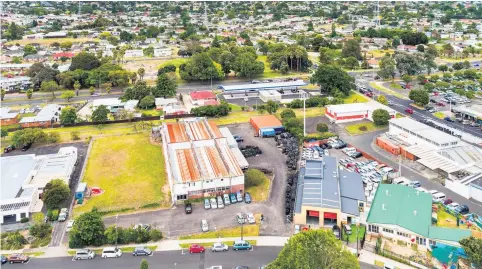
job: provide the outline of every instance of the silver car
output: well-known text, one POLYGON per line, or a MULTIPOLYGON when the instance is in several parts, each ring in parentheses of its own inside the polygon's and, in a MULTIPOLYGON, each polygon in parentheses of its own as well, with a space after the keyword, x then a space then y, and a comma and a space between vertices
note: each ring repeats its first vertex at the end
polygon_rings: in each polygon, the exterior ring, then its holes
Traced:
POLYGON ((223 195, 224 199, 224 204, 226 205, 230 205, 230 198, 228 194, 225 194, 223 195))
POLYGON ((212 249, 211 247, 212 252, 223 252, 228 251, 228 246, 226 244, 222 243, 214 243, 212 249))
POLYGON ((210 209, 211 207, 209 199, 205 198, 207 199, 204 199, 204 208, 206 209, 210 209))

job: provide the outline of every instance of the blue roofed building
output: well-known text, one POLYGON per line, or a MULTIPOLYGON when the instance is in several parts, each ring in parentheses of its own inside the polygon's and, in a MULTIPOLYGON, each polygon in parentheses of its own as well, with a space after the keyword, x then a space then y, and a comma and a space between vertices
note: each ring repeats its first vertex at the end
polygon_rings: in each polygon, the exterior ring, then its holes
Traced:
POLYGON ((366 200, 362 180, 358 173, 343 170, 339 170, 336 158, 327 156, 323 156, 323 160, 307 160, 305 166, 300 169, 297 186, 295 206, 293 221, 295 225, 308 226, 311 228, 330 228, 334 225, 340 226, 342 222, 347 223, 356 223, 360 221, 360 211, 363 211, 366 200))

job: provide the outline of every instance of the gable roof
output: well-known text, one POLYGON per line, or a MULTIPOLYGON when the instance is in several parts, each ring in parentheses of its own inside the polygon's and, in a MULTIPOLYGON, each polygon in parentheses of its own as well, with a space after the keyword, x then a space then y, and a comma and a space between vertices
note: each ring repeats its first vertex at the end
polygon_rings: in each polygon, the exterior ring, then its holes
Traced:
POLYGON ((416 190, 407 186, 388 184, 380 184, 376 193, 367 218, 367 223, 374 223, 396 225, 428 238, 429 232, 429 228, 431 224, 431 211, 432 199, 431 195, 416 190))
POLYGON ((343 197, 362 201, 366 201, 363 184, 360 174, 353 172, 345 170, 340 170, 340 195, 343 197))
POLYGON ((191 92, 190 95, 193 100, 204 99, 215 99, 216 97, 216 95, 211 91, 193 91, 195 92, 191 92))
POLYGON ((436 239, 440 240, 458 242, 463 239, 471 236, 471 231, 466 229, 451 228, 447 228, 434 226, 430 226, 429 229, 429 237, 432 239, 436 239))

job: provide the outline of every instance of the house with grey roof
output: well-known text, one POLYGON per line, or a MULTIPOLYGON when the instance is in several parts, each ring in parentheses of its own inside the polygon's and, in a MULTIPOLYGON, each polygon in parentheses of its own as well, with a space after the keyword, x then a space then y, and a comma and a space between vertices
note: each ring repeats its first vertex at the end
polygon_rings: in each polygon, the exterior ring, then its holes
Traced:
POLYGON ((343 170, 339 170, 336 157, 323 156, 323 160, 307 160, 305 166, 300 169, 297 186, 294 215, 293 218, 294 225, 308 226, 311 228, 331 228, 334 224, 339 226, 343 223, 356 223, 360 222, 360 211, 363 211, 366 200, 364 193, 363 183, 361 177, 358 173, 343 170))

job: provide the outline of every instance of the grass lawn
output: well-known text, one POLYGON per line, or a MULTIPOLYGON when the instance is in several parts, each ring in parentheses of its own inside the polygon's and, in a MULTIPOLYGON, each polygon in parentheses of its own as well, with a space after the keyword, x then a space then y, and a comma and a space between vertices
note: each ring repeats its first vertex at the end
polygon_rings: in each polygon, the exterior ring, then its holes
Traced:
MULTIPOLYGON (((342 241, 346 242, 348 236, 348 241, 354 243, 352 242, 356 242, 357 238, 357 237, 356 233, 357 229, 356 225, 353 224, 351 225, 352 233, 353 234, 347 235, 343 230, 342 237, 342 241)), ((361 237, 362 239, 366 228, 365 226, 360 225, 358 228, 358 239, 361 240, 361 237)))
POLYGON ((160 146, 151 144, 147 134, 137 134, 133 135, 128 135, 98 138, 94 142, 87 165, 83 181, 87 183, 90 187, 100 187, 105 193, 88 199, 84 205, 75 207, 75 214, 78 215, 82 213, 91 211, 93 207, 97 207, 101 211, 119 210, 128 208, 132 208, 136 209, 144 205, 154 203, 163 203, 167 202, 162 190, 166 180, 162 151, 160 146))
POLYGON ((154 109, 143 110, 139 110, 140 113, 145 114, 149 116, 160 116, 161 112, 161 110, 158 110, 154 108, 154 109))
POLYGON ((176 77, 176 82, 183 82, 185 81, 181 79, 179 71, 179 66, 182 64, 186 63, 189 59, 190 58, 177 58, 173 59, 167 60, 161 63, 158 68, 159 69, 163 67, 168 65, 172 65, 176 66, 176 73, 175 71, 176 77))
POLYGON ((373 88, 375 89, 386 93, 397 97, 403 99, 408 99, 408 97, 395 91, 389 89, 377 84, 378 83, 372 82, 370 82, 369 85, 373 88))
MULTIPOLYGON (((237 124, 242 123, 249 122, 250 118, 254 116, 262 115, 255 111, 237 111, 233 110, 228 116, 217 118, 209 118, 217 124, 220 125, 237 124)), ((323 107, 314 107, 306 109, 306 118, 312 117, 323 116, 325 111, 323 107)), ((294 109, 295 113, 297 117, 303 117, 303 109, 294 109)), ((276 114, 278 117, 283 110, 284 109, 279 109, 276 114)), ((267 113, 263 114, 267 116, 267 113)))
MULTIPOLYGON (((203 233, 186 236, 180 236, 179 238, 180 240, 193 239, 204 239, 211 238, 234 237, 241 237, 241 226, 237 227, 233 228, 222 229, 215 231, 211 231, 203 233)), ((245 225, 244 226, 243 236, 259 236, 259 214, 256 214, 256 219, 258 223, 257 224, 245 225)))
POLYGON ((241 106, 234 104, 228 104, 231 109, 231 112, 237 112, 242 111, 241 108, 241 106))
POLYGON ((253 201, 260 202, 266 201, 268 198, 269 193, 269 189, 271 182, 267 176, 265 176, 261 185, 248 187, 245 191, 250 193, 253 201))
POLYGON ((396 118, 404 118, 405 116, 404 115, 400 113, 396 113, 396 118))
POLYGON ((440 119, 444 119, 445 118, 445 114, 442 112, 438 111, 438 112, 433 113, 434 116, 440 119))
MULTIPOLYGON (((213 246, 214 242, 209 242, 207 243, 195 243, 198 245, 204 246, 205 248, 213 246)), ((187 243, 182 243, 178 245, 182 248, 188 248, 193 244, 187 243)), ((223 241, 221 242, 228 246, 233 246, 234 242, 235 241, 223 241)), ((245 240, 248 242, 253 246, 255 246, 257 245, 257 241, 255 240, 245 240)))
POLYGON ((359 123, 351 125, 345 127, 345 130, 351 135, 357 135, 364 134, 366 133, 375 131, 386 128, 387 126, 388 125, 381 126, 377 126, 372 122, 362 122, 364 123, 359 123), (366 128, 366 130, 362 130, 365 128, 366 128))
POLYGON ((385 56, 386 52, 387 53, 393 54, 394 52, 394 50, 393 49, 390 49, 386 50, 375 50, 369 51, 367 52, 368 56, 370 54, 374 55, 372 56, 376 58, 380 58, 384 56, 385 56))
POLYGON ((38 43, 42 45, 49 45, 55 42, 61 43, 68 42, 76 43, 89 41, 93 41, 95 42, 99 40, 95 38, 82 37, 78 38, 54 38, 36 39, 32 39, 14 40, 6 43, 6 45, 15 44, 25 45, 34 43, 38 43))
POLYGON ((399 90, 403 89, 402 88, 400 84, 395 83, 391 83, 389 86, 392 88, 399 90))
POLYGON ((349 96, 344 99, 344 103, 346 104, 353 103, 361 103, 368 102, 369 100, 367 97, 357 93, 353 91, 351 91, 349 96))

